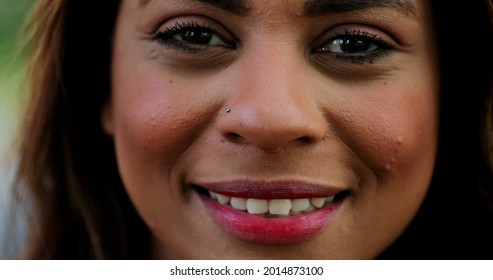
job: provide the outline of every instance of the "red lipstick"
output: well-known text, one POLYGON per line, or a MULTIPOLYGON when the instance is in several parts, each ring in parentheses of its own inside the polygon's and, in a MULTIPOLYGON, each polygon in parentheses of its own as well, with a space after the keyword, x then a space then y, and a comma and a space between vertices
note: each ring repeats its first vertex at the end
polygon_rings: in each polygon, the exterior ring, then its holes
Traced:
POLYGON ((200 186, 205 188, 210 191, 233 197, 265 199, 292 199, 301 198, 324 197, 334 196, 343 191, 343 189, 334 187, 301 181, 285 180, 279 181, 261 182, 242 180, 231 181, 205 184, 200 186))
POLYGON ((275 217, 254 215, 235 208, 228 204, 223 204, 205 195, 199 195, 207 212, 222 229, 239 239, 249 242, 272 245, 293 244, 311 239, 325 230, 336 215, 344 200, 337 197, 342 197, 343 189, 296 181, 256 182, 238 180, 234 181, 200 185, 211 191, 231 197, 260 199, 264 200, 279 199, 296 199, 330 197, 336 197, 335 201, 329 202, 319 209, 311 210, 305 213, 288 216, 275 217))

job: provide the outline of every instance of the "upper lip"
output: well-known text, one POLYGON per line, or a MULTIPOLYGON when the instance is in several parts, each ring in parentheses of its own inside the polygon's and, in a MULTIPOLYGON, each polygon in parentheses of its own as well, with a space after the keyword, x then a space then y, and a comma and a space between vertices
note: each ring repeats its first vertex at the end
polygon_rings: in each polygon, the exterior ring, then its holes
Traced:
POLYGON ((253 180, 231 180, 227 181, 213 182, 208 183, 192 184, 192 186, 204 188, 210 191, 232 197, 266 199, 296 199, 303 198, 326 197, 334 196, 344 191, 344 188, 320 184, 306 181, 296 180, 255 181, 253 180))

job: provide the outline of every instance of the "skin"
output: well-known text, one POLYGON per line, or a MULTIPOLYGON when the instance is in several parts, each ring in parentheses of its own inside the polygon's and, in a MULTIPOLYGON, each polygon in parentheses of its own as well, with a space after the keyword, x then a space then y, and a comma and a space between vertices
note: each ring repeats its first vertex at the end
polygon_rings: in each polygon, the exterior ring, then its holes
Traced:
POLYGON ((116 25, 112 71, 112 95, 102 113, 102 126, 114 139, 119 170, 126 189, 137 210, 152 232, 153 257, 180 259, 263 259, 361 259, 374 258, 400 235, 416 213, 429 187, 436 155, 438 99, 436 58, 431 21, 425 1, 414 0, 415 14, 406 13, 394 8, 381 7, 315 16, 303 15, 305 4, 303 0, 279 1, 249 0, 249 15, 237 15, 211 5, 192 0, 180 1, 152 1, 142 8, 136 0, 123 0, 116 25), (273 180, 296 179, 345 188, 350 192, 330 225, 324 232, 305 242, 283 246, 260 245, 239 240, 219 228, 207 213, 196 192, 189 187, 190 183, 223 181, 235 179, 273 180), (326 45, 336 35, 355 30, 368 32, 391 43, 395 49, 384 55, 360 61, 337 58, 333 55, 312 52, 319 46, 326 45), (212 27, 222 39, 236 42, 235 48, 203 45, 199 51, 185 51, 170 47, 155 40, 157 33, 176 23, 191 21, 212 27))

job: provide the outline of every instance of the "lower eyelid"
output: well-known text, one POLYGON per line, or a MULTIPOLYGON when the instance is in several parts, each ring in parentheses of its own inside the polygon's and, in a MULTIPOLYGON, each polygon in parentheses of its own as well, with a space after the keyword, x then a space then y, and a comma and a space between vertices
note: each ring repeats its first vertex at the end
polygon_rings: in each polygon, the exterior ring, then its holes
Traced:
POLYGON ((363 64, 367 63, 372 64, 379 60, 384 58, 392 54, 395 50, 387 49, 382 49, 378 50, 374 50, 368 53, 364 54, 348 54, 332 52, 328 51, 326 52, 320 52, 315 50, 310 53, 311 56, 316 56, 323 57, 320 59, 331 60, 336 60, 340 62, 346 62, 356 64, 363 64))
POLYGON ((176 51, 176 50, 167 49, 163 50, 163 48, 159 47, 160 49, 156 50, 153 56, 154 60, 164 67, 173 71, 178 71, 183 74, 198 73, 210 71, 214 71, 221 69, 234 62, 237 58, 237 53, 231 51, 223 50, 218 48, 214 50, 208 51, 193 50, 193 49, 185 51, 181 50, 176 51))
POLYGON ((322 52, 318 49, 311 50, 309 54, 311 61, 323 68, 328 66, 330 68, 334 71, 339 68, 344 69, 352 67, 355 72, 359 71, 358 67, 365 65, 365 68, 373 68, 380 67, 385 63, 385 59, 395 53, 396 49, 391 49, 379 48, 381 49, 376 49, 363 54, 358 53, 352 54, 348 54, 332 52, 328 51, 322 52), (376 64, 382 60, 382 63, 376 64))
POLYGON ((351 55, 333 54, 334 57, 338 60, 359 64, 363 64, 365 63, 372 64, 376 62, 381 59, 382 59, 391 54, 392 51, 388 50, 382 50, 380 51, 365 55, 351 55))
POLYGON ((216 34, 212 37, 212 41, 207 45, 193 44, 183 41, 179 38, 180 34, 169 34, 159 33, 154 37, 154 41, 166 48, 172 49, 176 51, 180 51, 193 54, 201 51, 205 51, 208 49, 214 48, 235 49, 237 44, 231 43, 216 34))
POLYGON ((171 37, 164 37, 162 38, 158 37, 153 40, 159 44, 159 48, 166 48, 171 50, 176 51, 194 54, 198 52, 202 49, 200 47, 187 44, 173 38, 173 36, 171 37))
POLYGON ((396 69, 395 65, 384 63, 376 63, 376 61, 370 61, 368 57, 362 58, 354 57, 350 59, 346 57, 343 58, 333 54, 324 56, 331 56, 330 58, 321 56, 316 56, 311 58, 311 62, 315 68, 318 68, 320 72, 332 78, 345 82, 362 82, 389 77, 396 69))

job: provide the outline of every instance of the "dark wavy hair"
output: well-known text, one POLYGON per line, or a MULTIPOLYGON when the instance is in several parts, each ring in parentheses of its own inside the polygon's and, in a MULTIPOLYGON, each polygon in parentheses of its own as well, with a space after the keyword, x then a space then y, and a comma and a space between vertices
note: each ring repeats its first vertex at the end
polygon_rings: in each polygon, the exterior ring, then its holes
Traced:
MULTIPOLYGON (((110 74, 113 30, 119 7, 119 0, 106 0, 90 5, 83 1, 61 0, 39 0, 33 12, 28 29, 30 34, 29 57, 30 102, 26 112, 26 120, 23 132, 17 188, 18 193, 28 193, 23 202, 33 211, 27 245, 21 257, 32 259, 133 259, 150 258, 150 232, 136 212, 125 192, 117 170, 113 142, 102 130, 100 123, 101 108, 111 95, 110 74)), ((418 214, 403 235, 382 254, 379 258, 416 259, 493 259, 493 212, 491 207, 493 199, 493 36, 491 16, 488 12, 491 1, 436 1, 432 2, 439 52, 441 87, 439 146, 436 167, 430 190, 418 214)))

